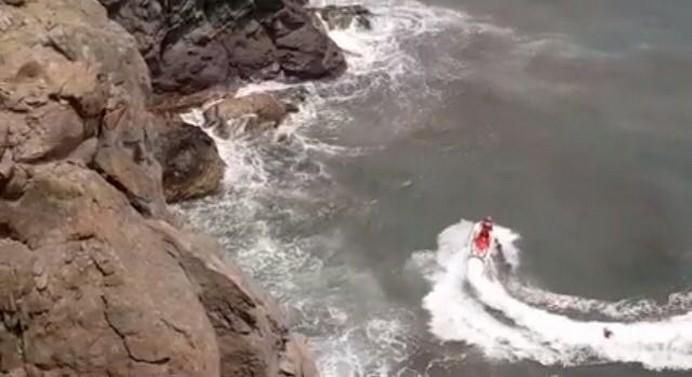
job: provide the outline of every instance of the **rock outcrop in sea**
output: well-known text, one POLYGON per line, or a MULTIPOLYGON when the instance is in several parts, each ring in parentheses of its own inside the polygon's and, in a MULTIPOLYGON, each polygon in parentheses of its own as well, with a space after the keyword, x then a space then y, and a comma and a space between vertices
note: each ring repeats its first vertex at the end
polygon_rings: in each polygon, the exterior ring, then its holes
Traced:
POLYGON ((292 102, 283 102, 270 93, 256 93, 245 96, 222 99, 205 110, 203 114, 204 120, 203 128, 211 128, 214 135, 223 139, 227 139, 234 135, 249 133, 260 133, 278 127, 289 113, 297 111, 297 107, 292 102))
POLYGON ((188 93, 204 89, 219 83, 240 79, 271 79, 282 75, 287 78, 314 79, 336 76, 345 70, 346 64, 342 51, 323 31, 319 20, 304 9, 306 0, 242 0, 230 1, 208 0, 153 0, 143 1, 99 0, 108 10, 109 15, 134 35, 140 50, 150 68, 153 86, 157 92, 188 93))
MULTIPOLYGON (((224 168, 212 140, 203 132, 149 106, 155 93, 188 93, 240 79, 274 77, 281 74, 302 79, 334 76, 345 68, 344 57, 298 0, 215 1, 31 0, 0 0, 0 376, 317 376, 317 371, 305 338, 291 333, 280 307, 223 257, 215 241, 190 229, 168 209, 165 203, 200 196, 217 190, 224 168)), ((281 118, 286 110, 278 104, 277 112, 266 116, 281 118)))

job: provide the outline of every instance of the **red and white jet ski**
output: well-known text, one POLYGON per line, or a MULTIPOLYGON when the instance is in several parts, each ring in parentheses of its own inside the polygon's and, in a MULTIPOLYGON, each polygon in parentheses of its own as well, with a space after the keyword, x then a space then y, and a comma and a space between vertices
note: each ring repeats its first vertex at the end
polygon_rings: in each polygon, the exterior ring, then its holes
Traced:
POLYGON ((484 274, 491 279, 503 279, 511 273, 512 266, 506 261, 502 245, 498 240, 495 224, 491 217, 487 217, 475 224, 471 232, 468 247, 470 252, 467 258, 477 258, 485 265, 484 274))
POLYGON ((471 233, 470 246, 471 256, 480 258, 484 261, 491 257, 498 249, 499 245, 495 236, 494 235, 494 224, 492 218, 488 217, 475 224, 471 233))

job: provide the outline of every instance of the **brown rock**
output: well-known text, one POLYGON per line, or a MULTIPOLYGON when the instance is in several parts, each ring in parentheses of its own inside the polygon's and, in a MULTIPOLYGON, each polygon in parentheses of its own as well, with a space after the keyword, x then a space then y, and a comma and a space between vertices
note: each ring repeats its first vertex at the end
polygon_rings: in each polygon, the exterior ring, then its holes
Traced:
POLYGON ((149 109, 154 112, 165 114, 179 113, 187 111, 193 108, 202 107, 207 103, 234 96, 237 89, 231 85, 220 85, 190 94, 184 95, 176 93, 168 93, 156 96, 155 99, 149 109))
MULTIPOLYGON (((14 313, 14 331, 25 343, 25 352, 20 358, 45 370, 61 371, 63 367, 79 375, 95 373, 106 374, 106 368, 118 375, 218 375, 218 356, 212 329, 197 298, 195 291, 175 259, 167 253, 167 244, 146 226, 145 220, 131 208, 125 197, 94 172, 72 164, 48 164, 35 168, 26 192, 15 206, 0 201, 0 222, 5 230, 3 236, 9 235, 17 242, 9 242, 12 252, 0 251, 0 266, 13 266, 10 283, 3 281, 0 297, 0 311, 14 313), (121 285, 108 284, 114 275, 121 277, 121 285), (39 297, 46 297, 52 304, 42 306, 39 297), (22 313, 37 313, 29 317, 22 313)), ((17 360, 16 348, 15 355, 6 360, 17 360)))
MULTIPOLYGON (((0 323, 0 373, 4 373, 21 368, 23 362, 17 351, 21 346, 21 340, 19 336, 26 325, 23 321, 20 305, 17 301, 33 288, 30 275, 32 259, 25 246, 18 242, 7 239, 0 238, 0 312, 5 314, 3 319, 0 323)), ((0 223, 0 236, 5 237, 12 236, 11 231, 7 226, 0 223)))
POLYGON ((257 20, 250 19, 238 28, 231 31, 226 31, 218 36, 229 54, 229 59, 233 64, 233 74, 246 79, 250 78, 259 79, 276 77, 281 72, 281 68, 277 60, 277 51, 276 47, 264 28, 257 20))
POLYGON ((218 136, 224 138, 229 138, 231 134, 238 133, 262 131, 277 127, 283 120, 289 111, 289 106, 277 99, 271 93, 258 93, 241 97, 224 99, 208 109, 204 112, 205 122, 204 127, 209 128, 213 128, 213 132, 218 136))
MULTIPOLYGON (((0 44, 0 275, 0 376, 278 376, 282 362, 297 366, 292 371, 305 374, 310 361, 306 353, 287 350, 292 343, 283 315, 269 298, 251 284, 237 268, 224 262, 215 243, 200 235, 176 227, 169 222, 162 183, 162 171, 155 154, 164 119, 146 110, 150 80, 133 38, 107 19, 105 10, 94 0, 33 0, 18 8, 0 1, 0 25, 4 42, 0 44)), ((215 177, 213 162, 201 172, 192 168, 198 161, 213 160, 214 148, 199 133, 185 128, 166 137, 174 167, 191 176, 215 177)), ((186 192, 197 183, 181 180, 186 192)))
POLYGON ((20 197, 23 193, 29 177, 28 173, 22 165, 11 162, 6 170, 9 174, 4 174, 6 177, 4 183, 0 183, 0 197, 9 200, 14 200, 20 197))
POLYGON ((12 175, 14 163, 12 156, 10 152, 4 153, 0 153, 0 190, 4 184, 8 182, 12 175))
POLYGON ((290 337, 286 345, 286 350, 282 358, 280 365, 280 370, 284 375, 293 376, 314 377, 318 377, 319 373, 314 362, 314 357, 311 352, 308 345, 307 340, 304 336, 296 334, 290 337))
POLYGON ((241 271, 223 262, 213 243, 204 237, 177 231, 164 222, 150 222, 150 227, 160 233, 168 243, 175 246, 175 256, 186 273, 198 288, 199 298, 215 331, 221 357, 221 376, 276 376, 281 370, 281 365, 292 365, 296 367, 294 376, 318 377, 312 357, 305 347, 305 342, 294 342, 287 329, 283 314, 269 297, 257 290, 241 271))
POLYGON ((347 68, 342 51, 323 31, 318 20, 301 6, 288 2, 281 10, 263 20, 268 33, 273 40, 278 50, 278 61, 283 70, 287 75, 302 79, 314 79, 326 77, 333 77, 341 74, 347 68))
MULTIPOLYGON (((9 124, 4 123, 0 123, 0 158, 2 157, 5 151, 9 146, 9 124)), ((1 96, 0 99, 1 101, 1 96)))
POLYGON ((168 46, 163 52, 159 63, 162 74, 154 76, 153 84, 159 92, 177 92, 186 94, 195 92, 223 82, 231 81, 230 63, 228 57, 228 53, 221 41, 213 40, 207 41, 207 35, 213 32, 207 28, 202 28, 168 46))
POLYGON ((167 202, 175 202, 204 196, 218 191, 225 172, 225 164, 219 156, 215 143, 206 133, 199 128, 182 123, 176 116, 167 123, 156 129, 157 133, 154 138, 154 153, 163 170, 163 188, 167 202))
POLYGON ((99 140, 99 147, 94 159, 94 166, 100 172, 114 185, 126 194, 132 203, 139 211, 148 216, 168 216, 163 196, 163 189, 161 183, 161 168, 151 152, 148 131, 157 120, 141 108, 134 106, 125 105, 108 113, 104 119, 99 140))
POLYGON ((38 109, 27 116, 25 121, 27 133, 26 140, 15 148, 15 158, 17 162, 37 162, 43 160, 60 158, 65 156, 82 142, 84 135, 84 122, 71 107, 55 102, 49 104, 38 109))
MULTIPOLYGON (((49 79, 57 84, 55 92, 51 94, 67 101, 72 105, 77 113, 84 119, 100 118, 107 101, 108 95, 108 87, 106 83, 104 75, 92 66, 80 62, 78 63, 69 65, 62 70, 55 72, 49 69, 49 74, 55 77, 49 79)), ((89 135, 95 134, 95 129, 90 129, 89 135)))
POLYGON ((94 158, 98 148, 98 139, 94 137, 84 140, 84 141, 66 157, 66 160, 78 162, 84 165, 88 165, 92 164, 94 158))

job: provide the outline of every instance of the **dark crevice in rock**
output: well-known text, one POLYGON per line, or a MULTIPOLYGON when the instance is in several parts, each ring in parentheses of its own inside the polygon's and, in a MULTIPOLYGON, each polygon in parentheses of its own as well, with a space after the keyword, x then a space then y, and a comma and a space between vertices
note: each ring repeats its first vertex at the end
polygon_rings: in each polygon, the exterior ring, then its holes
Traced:
MULTIPOLYGON (((28 329, 28 315, 23 315, 21 308, 18 307, 14 294, 10 291, 8 306, 4 308, 0 306, 0 336, 4 332, 15 338, 16 344, 16 352, 19 360, 25 363, 26 348, 27 344, 25 336, 26 332, 28 329)), ((1 355, 0 353, 0 365, 2 365, 1 355)))
POLYGON ((84 242, 97 239, 95 234, 91 233, 74 233, 67 236, 67 242, 84 242))
POLYGON ((12 227, 10 223, 6 222, 0 222, 0 239, 9 239, 13 241, 25 244, 27 243, 22 238, 17 230, 12 227))
POLYGON ((194 349, 197 348, 194 343, 190 334, 185 330, 177 326, 171 322, 164 318, 161 318, 161 322, 166 326, 175 332, 181 335, 186 341, 189 346, 194 349))
POLYGON ((113 271, 108 269, 104 267, 103 263, 96 258, 96 257, 92 255, 90 257, 95 267, 103 277, 107 277, 113 274, 113 271))
POLYGON ((101 0, 102 5, 103 4, 106 9, 109 19, 112 19, 128 1, 129 0, 101 0))

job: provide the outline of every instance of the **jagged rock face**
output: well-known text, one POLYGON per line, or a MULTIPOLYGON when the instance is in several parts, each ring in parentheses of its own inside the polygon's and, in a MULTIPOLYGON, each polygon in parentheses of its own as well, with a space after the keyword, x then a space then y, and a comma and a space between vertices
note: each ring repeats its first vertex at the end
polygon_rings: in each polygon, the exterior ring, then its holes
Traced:
POLYGON ((2 37, 6 37, 0 46, 0 107, 0 119, 8 128, 5 154, 10 154, 14 165, 43 163, 65 159, 77 160, 87 165, 95 164, 125 191, 129 197, 143 212, 164 217, 166 211, 161 196, 160 169, 151 163, 153 159, 144 144, 147 114, 142 105, 150 91, 146 66, 138 53, 133 39, 118 25, 108 20, 106 13, 97 2, 59 0, 30 2, 21 7, 2 6, 2 13, 9 23, 2 37), (145 174, 136 174, 143 167, 147 167, 145 174), (129 109, 123 117, 122 107, 129 109))
POLYGON ((159 92, 191 93, 220 83, 249 78, 271 79, 282 73, 300 79, 311 79, 339 75, 345 68, 345 60, 340 50, 321 28, 313 15, 304 9, 305 2, 294 0, 240 0, 232 1, 210 0, 197 1, 189 0, 157 0, 143 1, 99 0, 108 9, 109 15, 134 35, 150 69, 155 89, 159 92))
POLYGON ((5 348, 0 359, 0 372, 22 369, 30 375, 53 373, 69 375, 216 375, 218 371, 218 352, 210 322, 202 315, 204 311, 195 291, 177 262, 167 251, 174 249, 146 225, 146 221, 130 206, 126 197, 93 171, 70 163, 55 162, 29 167, 30 177, 20 198, 12 202, 0 200, 0 284, 3 288, 0 298, 0 310, 5 321, 0 326, 0 337, 15 346, 5 348))
POLYGON ((175 228, 162 221, 145 219, 131 207, 125 196, 92 170, 69 163, 56 162, 30 167, 30 178, 21 197, 15 201, 0 201, 0 309, 3 319, 0 325, 0 372, 7 374, 19 368, 29 373, 57 372, 69 375, 236 376, 276 376, 282 368, 290 371, 306 363, 303 356, 296 357, 292 348, 297 345, 286 329, 281 314, 268 298, 256 292, 240 272, 222 262, 212 241, 175 228))
POLYGON ((314 365, 302 339, 291 336, 281 313, 270 299, 251 286, 242 273, 221 260, 219 248, 207 238, 174 226, 165 204, 162 180, 166 173, 159 163, 154 148, 164 120, 144 108, 150 89, 147 69, 132 37, 108 18, 102 6, 94 0, 54 0, 8 1, 0 1, 0 146, 0 376, 280 376, 313 377, 314 365))

